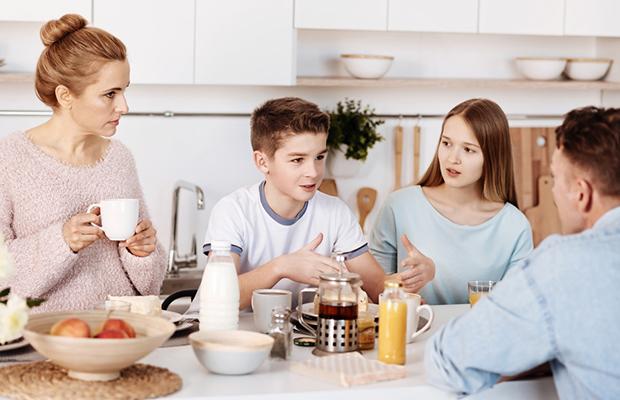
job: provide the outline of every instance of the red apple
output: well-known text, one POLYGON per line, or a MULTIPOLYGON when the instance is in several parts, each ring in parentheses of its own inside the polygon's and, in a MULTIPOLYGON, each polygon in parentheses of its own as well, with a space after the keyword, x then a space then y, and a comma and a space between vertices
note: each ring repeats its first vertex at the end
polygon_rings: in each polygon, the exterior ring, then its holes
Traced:
POLYGON ((136 336, 135 331, 131 325, 123 320, 119 319, 107 319, 102 326, 101 331, 111 330, 115 330, 122 331, 126 333, 126 337, 131 338, 135 338, 136 336))
POLYGON ((128 338, 127 334, 125 331, 114 329, 108 329, 101 331, 99 334, 95 335, 95 338, 108 339, 123 339, 128 338))
POLYGON ((50 334, 58 336, 81 337, 87 338, 91 336, 90 326, 84 321, 80 319, 76 318, 69 318, 57 322, 51 327, 50 334))

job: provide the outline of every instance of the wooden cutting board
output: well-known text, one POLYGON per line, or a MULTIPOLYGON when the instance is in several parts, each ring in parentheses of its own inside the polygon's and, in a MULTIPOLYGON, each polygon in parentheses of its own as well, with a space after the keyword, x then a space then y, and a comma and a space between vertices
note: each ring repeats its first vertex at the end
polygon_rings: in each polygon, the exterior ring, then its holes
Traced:
POLYGON ((526 209, 525 213, 532 227, 534 246, 536 246, 548 235, 561 232, 561 227, 559 218, 557 208, 553 200, 552 190, 553 182, 553 178, 548 175, 542 175, 538 181, 539 202, 537 206, 526 209))
POLYGON ((394 174, 395 179, 394 190, 398 190, 402 184, 402 163, 403 141, 403 129, 400 125, 395 128, 394 147, 394 174))
POLYGON ((421 134, 421 129, 419 125, 415 125, 413 131, 413 185, 417 184, 420 178, 420 156, 421 134))
POLYGON ((319 187, 319 191, 320 191, 326 194, 338 197, 338 191, 336 183, 337 182, 333 179, 327 178, 329 179, 324 179, 319 187))

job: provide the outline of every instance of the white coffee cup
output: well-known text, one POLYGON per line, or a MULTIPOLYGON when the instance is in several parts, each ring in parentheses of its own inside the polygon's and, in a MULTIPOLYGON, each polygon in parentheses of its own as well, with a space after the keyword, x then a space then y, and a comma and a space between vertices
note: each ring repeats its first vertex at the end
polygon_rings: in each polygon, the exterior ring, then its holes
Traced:
POLYGON ((104 231, 106 235, 110 240, 117 241, 123 241, 133 236, 138 222, 139 212, 139 203, 138 199, 111 199, 101 201, 88 207, 87 212, 91 212, 96 207, 100 208, 101 227, 93 223, 92 225, 104 231))
POLYGON ((270 327, 272 310, 277 307, 291 308, 292 302, 292 292, 288 290, 272 289, 255 289, 252 294, 251 304, 253 311, 254 324, 257 330, 264 333, 268 332, 270 327))
POLYGON ((434 314, 432 308, 428 305, 420 305, 422 299, 420 295, 411 293, 406 293, 407 313, 407 330, 406 332, 407 342, 411 344, 415 338, 429 329, 434 318, 434 314), (426 311, 428 321, 422 328, 418 330, 418 324, 421 311, 426 311))

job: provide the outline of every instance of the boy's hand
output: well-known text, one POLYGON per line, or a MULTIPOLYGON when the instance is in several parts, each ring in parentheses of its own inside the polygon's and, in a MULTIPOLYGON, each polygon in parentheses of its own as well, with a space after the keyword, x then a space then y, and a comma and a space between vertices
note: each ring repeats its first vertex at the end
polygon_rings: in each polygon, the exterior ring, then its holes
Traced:
POLYGON ((283 265, 283 276, 296 282, 318 286, 320 274, 332 272, 337 272, 339 268, 337 263, 329 257, 324 256, 317 254, 314 250, 319 246, 324 236, 320 233, 315 239, 297 251, 281 257, 281 261, 283 265))
POLYGON ((402 261, 402 266, 409 267, 399 274, 403 284, 403 289, 407 292, 416 293, 434 278, 435 274, 435 265, 433 260, 423 254, 411 243, 406 235, 404 235, 400 238, 408 253, 408 257, 402 261))

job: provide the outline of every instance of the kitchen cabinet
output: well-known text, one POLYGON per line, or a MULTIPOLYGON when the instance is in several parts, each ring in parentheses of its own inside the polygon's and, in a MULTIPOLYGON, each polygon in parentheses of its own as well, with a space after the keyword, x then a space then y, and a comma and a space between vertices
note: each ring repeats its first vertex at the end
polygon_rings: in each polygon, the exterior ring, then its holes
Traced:
POLYGON ((479 33, 516 34, 541 35, 563 35, 564 29, 564 0, 479 0, 479 33))
POLYGON ((59 18, 63 15, 69 13, 79 14, 91 22, 92 19, 92 5, 91 0, 75 0, 71 1, 63 0, 23 0, 15 1, 5 0, 0 2, 0 21, 38 22, 42 22, 59 18))
POLYGON ((387 27, 388 0, 295 0, 295 28, 302 29, 328 29, 385 31, 387 27))
POLYGON ((196 0, 196 75, 195 83, 202 84, 258 85, 294 85, 296 76, 296 35, 293 23, 293 0, 196 0))
POLYGON ((168 0, 94 0, 94 25, 108 31, 123 41, 127 47, 128 57, 131 67, 131 82, 142 84, 193 84, 194 64, 194 0, 176 0, 172 3, 168 0))
POLYGON ((618 22, 618 16, 620 13, 620 3, 616 0, 566 0, 565 27, 565 34, 570 35, 593 36, 620 36, 620 25, 618 22))
POLYGON ((395 31, 451 32, 476 33, 478 29, 478 0, 389 0, 388 23, 388 30, 395 31))

